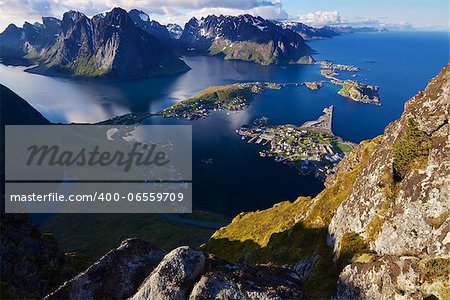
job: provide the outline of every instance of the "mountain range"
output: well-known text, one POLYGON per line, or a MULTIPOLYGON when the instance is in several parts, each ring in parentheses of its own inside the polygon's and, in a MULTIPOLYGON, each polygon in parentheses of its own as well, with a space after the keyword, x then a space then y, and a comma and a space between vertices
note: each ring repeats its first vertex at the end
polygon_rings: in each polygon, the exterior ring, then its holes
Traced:
POLYGON ((215 55, 220 54, 227 59, 243 60, 264 64, 308 63, 314 62, 310 54, 315 53, 304 41, 301 35, 288 28, 262 18, 249 15, 233 16, 218 16, 212 15, 199 20, 192 18, 183 29, 177 24, 162 25, 142 11, 134 9, 127 12, 120 8, 115 8, 108 12, 96 15, 90 18, 80 12, 70 11, 64 13, 61 20, 51 17, 42 17, 42 23, 25 23, 22 28, 11 23, 0 35, 0 56, 5 63, 13 59, 26 59, 35 66, 27 71, 46 74, 90 78, 98 77, 103 78, 124 79, 182 72, 190 68, 178 57, 189 54, 215 55))
POLYGON ((71 11, 64 13, 62 20, 51 17, 42 17, 42 23, 32 23, 25 22, 22 29, 11 23, 0 35, 0 57, 4 63, 37 64, 26 71, 46 74, 90 78, 126 79, 183 72, 190 69, 179 56, 186 55, 222 55, 225 59, 249 61, 265 65, 271 64, 312 63, 314 51, 306 44, 305 40, 330 38, 341 34, 365 31, 378 31, 372 28, 331 27, 314 28, 298 22, 277 22, 249 15, 232 16, 212 15, 200 19, 192 18, 183 28, 176 24, 163 25, 152 19, 142 10, 133 9, 128 12, 120 8, 115 8, 108 12, 96 15, 90 18, 79 12, 71 11))
POLYGON ((284 28, 292 30, 296 32, 302 36, 306 40, 327 39, 344 34, 358 33, 369 32, 385 32, 388 30, 384 28, 366 27, 338 26, 325 26, 318 28, 312 27, 307 25, 300 22, 292 21, 273 21, 278 25, 284 28))

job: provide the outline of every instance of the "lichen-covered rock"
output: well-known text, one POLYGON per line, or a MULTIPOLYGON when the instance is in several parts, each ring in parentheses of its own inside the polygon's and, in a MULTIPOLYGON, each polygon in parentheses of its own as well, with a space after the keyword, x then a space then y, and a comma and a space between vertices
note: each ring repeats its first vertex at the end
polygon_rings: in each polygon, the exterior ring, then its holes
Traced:
POLYGON ((408 256, 384 256, 380 258, 372 257, 366 257, 366 261, 357 261, 346 267, 339 276, 337 300, 341 300, 350 299, 354 300, 361 299, 369 300, 390 299, 423 299, 429 297, 428 299, 447 299, 450 294, 450 261, 449 257, 445 258, 424 259, 408 256))
POLYGON ((66 282, 56 290, 44 298, 48 300, 73 299, 85 300, 94 299, 124 299, 134 294, 142 282, 161 260, 165 253, 161 250, 138 238, 132 238, 123 241, 119 247, 110 251, 87 269, 72 279, 66 282))
POLYGON ((215 268, 203 275, 193 288, 189 298, 191 300, 228 299, 268 300, 275 299, 304 299, 302 287, 298 275, 290 269, 268 265, 251 267, 251 266, 240 264, 226 264, 215 268))
MULTIPOLYGON (((359 174, 349 196, 338 208, 329 227, 329 241, 334 247, 336 257, 341 257, 345 248, 353 255, 353 263, 345 268, 340 275, 338 287, 338 299, 421 299, 425 297, 432 299, 447 299, 450 294, 450 140, 450 63, 432 80, 424 91, 419 93, 405 104, 405 111, 400 119, 390 124, 381 137, 381 141, 359 174), (358 249, 374 253, 378 257, 367 260, 368 254, 359 253, 358 249), (355 236, 359 239, 348 240, 345 236, 355 236)), ((350 156, 339 165, 338 169, 344 170, 352 165, 357 159, 357 152, 355 157, 350 156)))
POLYGON ((405 104, 405 110, 401 118, 387 127, 380 144, 373 153, 369 161, 358 175, 349 198, 338 209, 328 229, 334 241, 335 250, 339 253, 341 237, 347 232, 356 232, 368 241, 372 250, 380 254, 393 255, 420 255, 424 254, 432 256, 450 254, 450 141, 449 137, 450 127, 449 123, 450 105, 450 66, 447 66, 436 78, 432 80, 427 88, 405 104))
POLYGON ((185 299, 189 290, 204 271, 205 265, 205 258, 202 252, 190 248, 185 246, 177 248, 166 255, 158 266, 143 283, 139 290, 131 299, 136 300, 166 300, 164 299, 180 300, 185 299))

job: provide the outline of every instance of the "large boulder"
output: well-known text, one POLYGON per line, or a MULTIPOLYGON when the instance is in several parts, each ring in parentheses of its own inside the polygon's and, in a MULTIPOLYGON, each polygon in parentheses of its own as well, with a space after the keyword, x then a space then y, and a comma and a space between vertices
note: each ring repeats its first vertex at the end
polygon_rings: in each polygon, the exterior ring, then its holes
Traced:
POLYGON ((161 250, 138 238, 132 238, 123 241, 119 247, 110 251, 86 270, 70 280, 66 282, 55 291, 45 297, 46 300, 75 299, 83 300, 98 299, 124 299, 131 296, 135 293, 142 282, 160 262, 165 253, 161 250))
POLYGON ((205 265, 205 258, 202 252, 190 248, 185 246, 177 248, 164 257, 162 261, 158 266, 144 282, 137 293, 130 299, 137 300, 158 300, 173 299, 171 300, 185 299, 188 293, 190 288, 201 275, 204 271, 205 265))

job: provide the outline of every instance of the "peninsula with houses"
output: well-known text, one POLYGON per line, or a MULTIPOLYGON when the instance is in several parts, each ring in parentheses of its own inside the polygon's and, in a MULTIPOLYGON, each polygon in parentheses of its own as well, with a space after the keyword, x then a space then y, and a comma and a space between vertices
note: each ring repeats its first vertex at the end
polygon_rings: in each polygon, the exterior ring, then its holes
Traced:
POLYGON ((269 143, 270 147, 259 152, 261 157, 272 157, 278 162, 282 162, 299 170, 302 175, 313 174, 324 181, 327 175, 331 174, 333 169, 344 157, 346 153, 350 152, 354 145, 333 134, 332 129, 333 105, 323 110, 324 114, 316 120, 306 122, 299 126, 292 125, 288 124, 284 125, 270 126, 267 118, 261 118, 254 121, 252 125, 245 125, 235 131, 248 143, 255 143, 265 145, 269 143))

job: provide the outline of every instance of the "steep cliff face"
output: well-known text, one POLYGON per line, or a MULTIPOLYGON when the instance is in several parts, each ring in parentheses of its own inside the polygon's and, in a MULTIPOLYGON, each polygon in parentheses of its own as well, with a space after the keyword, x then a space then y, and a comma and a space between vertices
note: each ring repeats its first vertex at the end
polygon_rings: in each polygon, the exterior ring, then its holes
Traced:
POLYGON ((347 232, 357 233, 369 242, 371 250, 383 255, 418 255, 423 254, 434 256, 450 253, 450 224, 448 219, 450 208, 450 153, 449 126, 448 122, 450 113, 450 69, 448 65, 437 78, 433 79, 425 91, 420 93, 406 103, 404 112, 401 118, 387 127, 380 143, 368 163, 358 176, 348 199, 337 211, 330 225, 330 233, 337 251, 343 235, 347 232))
POLYGON ((450 65, 447 65, 437 77, 433 79, 425 90, 405 103, 405 111, 400 119, 387 126, 384 134, 372 140, 361 143, 336 167, 336 174, 327 178, 326 189, 313 199, 300 198, 293 203, 283 202, 267 210, 241 214, 234 219, 231 224, 217 231, 203 249, 228 260, 255 263, 299 264, 311 272, 303 280, 307 297, 319 299, 335 294, 340 299, 391 299, 395 298, 416 299, 432 296, 442 299, 449 294, 450 252, 450 136, 449 120, 450 110, 450 65))
POLYGON ((255 17, 250 15, 230 16, 219 16, 212 15, 200 19, 192 18, 185 26, 183 33, 180 38, 180 41, 187 51, 193 53, 209 53, 213 55, 220 54, 225 55, 225 59, 231 59, 248 61, 252 61, 261 64, 272 64, 295 63, 306 61, 304 57, 307 57, 314 52, 304 41, 300 35, 291 30, 286 29, 260 17, 255 17))
POLYGON ((355 293, 374 299, 385 293, 390 296, 403 296, 418 299, 429 294, 439 297, 449 295, 450 289, 448 278, 450 271, 450 129, 449 121, 450 113, 450 66, 448 65, 425 89, 406 103, 404 112, 401 118, 387 127, 380 144, 375 150, 370 160, 358 176, 347 200, 338 208, 329 227, 330 237, 337 256, 342 252, 344 235, 355 234, 363 239, 373 255, 344 269, 340 277, 340 295, 346 295, 346 287, 355 293), (379 281, 379 287, 368 288, 367 278, 379 281))

